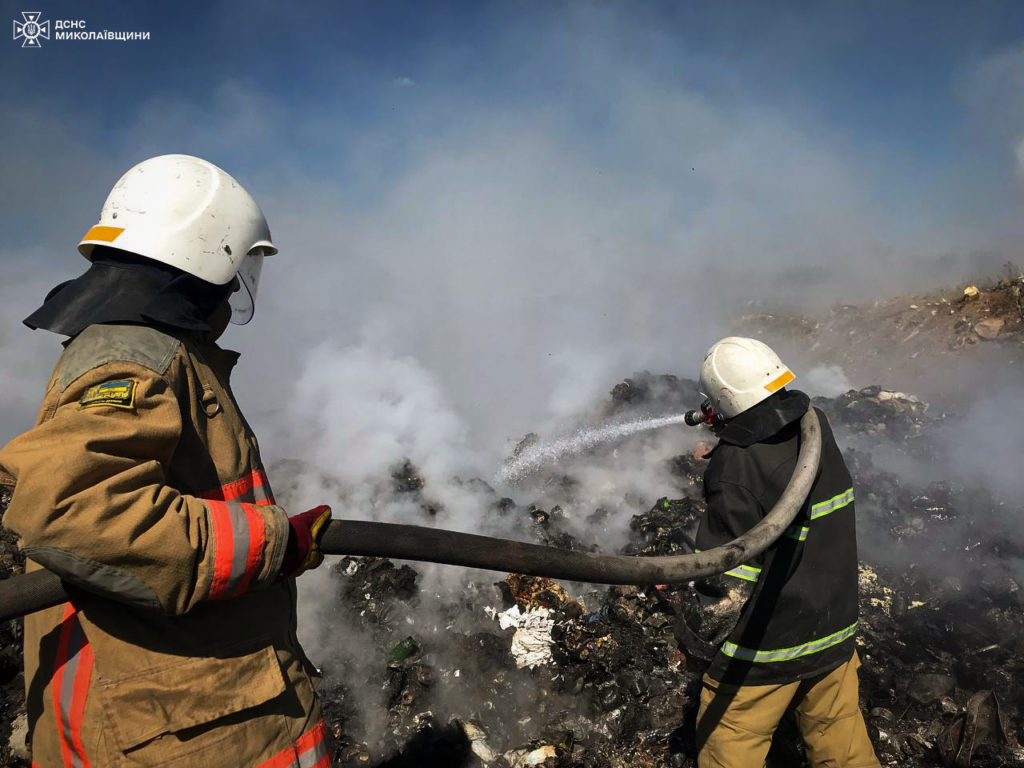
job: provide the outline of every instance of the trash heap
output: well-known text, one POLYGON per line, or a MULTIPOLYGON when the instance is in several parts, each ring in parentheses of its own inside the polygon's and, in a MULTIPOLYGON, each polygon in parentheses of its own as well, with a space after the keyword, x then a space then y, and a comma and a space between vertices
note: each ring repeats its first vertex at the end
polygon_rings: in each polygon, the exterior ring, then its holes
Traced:
POLYGON ((902 440, 920 435, 924 428, 939 421, 941 417, 927 414, 929 406, 913 395, 887 390, 876 384, 857 390, 851 390, 834 398, 815 397, 812 404, 825 412, 832 424, 846 426, 861 434, 872 436, 886 435, 902 440))
MULTIPOLYGON (((701 678, 711 651, 688 629, 700 622, 690 585, 610 588, 489 572, 348 556, 330 564, 317 601, 321 612, 304 641, 324 674, 320 689, 337 767, 606 768, 695 766, 694 728, 701 678)), ((884 766, 1024 766, 1020 727, 1024 722, 1024 539, 1016 524, 1023 504, 982 489, 898 474, 864 447, 885 445, 887 455, 940 457, 943 415, 911 395, 870 387, 814 402, 831 420, 854 478, 857 499, 861 597, 862 708, 880 760, 884 766)), ((621 506, 579 510, 581 480, 570 462, 536 478, 520 498, 504 498, 482 481, 469 481, 481 496, 489 530, 558 547, 654 555, 687 553, 704 506, 701 497, 702 451, 684 451, 664 462, 668 486, 650 489, 649 499, 624 498, 621 506)), ((695 406, 694 381, 640 373, 619 385, 599 410, 603 417, 695 406)), ((20 669, 13 661, 20 638, 10 624, 0 656, 0 746, 9 732, 20 669)), ((418 502, 423 524, 435 523, 439 510, 427 481, 406 461, 392 472, 394 491, 418 502)), ((768 766, 798 768, 806 763, 796 725, 787 718, 776 734, 768 766)), ((596 447, 580 462, 601 461, 623 446, 596 447)))
POLYGON ((683 724, 693 720, 699 670, 691 669, 674 635, 675 606, 662 590, 621 587, 572 595, 563 586, 545 579, 512 575, 493 584, 470 584, 457 603, 408 590, 410 569, 367 558, 343 558, 332 571, 342 585, 338 622, 359 621, 368 629, 377 664, 355 659, 324 670, 327 678, 321 691, 326 714, 336 740, 336 765, 439 766, 640 766, 689 766, 683 724), (429 605, 438 615, 438 623, 422 626, 409 620, 429 605), (374 723, 374 706, 386 723, 374 723), (367 703, 359 691, 374 691, 367 703))
POLYGON ((859 539, 872 538, 861 545, 861 595, 862 699, 879 755, 911 765, 999 766, 1024 764, 1024 753, 1018 745, 1024 705, 1024 689, 1018 684, 1024 669, 1024 591, 1021 584, 1024 538, 1013 522, 1021 511, 984 489, 959 487, 943 480, 919 488, 894 474, 876 469, 867 454, 851 450, 846 454, 858 491, 859 539))
POLYGON ((962 363, 989 368, 1012 364, 1024 335, 1024 270, 1008 262, 1001 277, 928 294, 901 295, 868 303, 839 305, 811 316, 782 312, 755 312, 735 318, 731 329, 740 335, 769 339, 776 349, 813 350, 814 360, 840 366, 853 379, 864 381, 884 381, 902 388, 915 387, 933 399, 946 395, 950 382, 948 374, 962 363))
MULTIPOLYGON (((360 661, 326 670, 325 708, 337 740, 337 765, 607 768, 622 766, 695 766, 694 727, 700 680, 711 651, 688 628, 700 623, 688 585, 641 588, 563 584, 520 576, 473 572, 459 593, 426 593, 418 587, 423 565, 397 567, 387 561, 346 558, 333 568, 339 591, 339 622, 368 627, 377 666, 360 661), (372 708, 386 713, 387 726, 373 733, 372 708), (372 691, 375 697, 353 706, 353 691, 372 691), (422 615, 437 617, 423 627, 422 615)), ((1024 766, 1024 753, 1018 745, 1024 700, 1024 591, 1018 581, 1024 556, 1024 536, 1013 530, 1012 506, 989 493, 943 481, 918 484, 875 466, 868 452, 852 448, 845 451, 858 494, 862 605, 862 703, 871 736, 883 766, 1024 766)), ((930 440, 945 418, 916 397, 874 386, 814 402, 830 417, 842 444, 879 442, 913 457, 942 453, 930 440)), ((619 550, 629 554, 664 555, 691 551, 695 524, 704 510, 698 483, 706 462, 686 452, 667 462, 676 487, 628 520, 629 539, 619 550)), ((563 508, 495 498, 492 507, 539 542, 570 548, 592 548, 575 536, 563 508)), ((695 388, 689 380, 640 374, 616 387, 604 413, 663 408, 664 396, 674 407, 695 388)), ((796 723, 787 719, 778 730, 768 766, 806 765, 796 723)), ((571 467, 560 466, 535 482, 534 488, 560 488, 570 500, 577 490, 571 467)), ((587 520, 602 536, 615 517, 609 510, 596 510, 587 520)))

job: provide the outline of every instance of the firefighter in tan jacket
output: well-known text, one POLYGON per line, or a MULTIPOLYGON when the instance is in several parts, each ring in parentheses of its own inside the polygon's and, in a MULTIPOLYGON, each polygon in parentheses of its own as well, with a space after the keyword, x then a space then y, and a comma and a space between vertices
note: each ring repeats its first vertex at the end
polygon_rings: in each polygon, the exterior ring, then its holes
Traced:
POLYGON ((314 682, 318 675, 297 641, 294 576, 322 561, 317 542, 331 514, 326 505, 290 518, 274 500, 253 434, 239 411, 227 381, 237 356, 213 344, 229 321, 249 320, 263 257, 275 253, 265 219, 248 193, 224 171, 198 158, 180 155, 152 158, 130 170, 111 191, 98 224, 87 233, 78 249, 93 263, 82 277, 57 287, 25 324, 70 336, 53 374, 35 426, 0 451, 0 477, 14 492, 3 523, 20 536, 31 570, 44 566, 64 578, 71 602, 25 618, 25 674, 31 753, 38 768, 125 766, 322 768, 330 763, 314 682))

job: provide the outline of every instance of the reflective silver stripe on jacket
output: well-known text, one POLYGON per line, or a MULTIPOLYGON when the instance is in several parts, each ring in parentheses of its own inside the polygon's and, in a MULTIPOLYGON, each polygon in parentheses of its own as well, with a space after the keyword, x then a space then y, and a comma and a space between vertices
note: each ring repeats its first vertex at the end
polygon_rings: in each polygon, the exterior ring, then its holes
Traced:
MULTIPOLYGON (((731 576, 752 582, 756 582, 762 570, 760 567, 745 565, 741 565, 723 573, 723 575, 731 576)), ((701 553, 701 549, 694 549, 695 554, 701 553)))
POLYGON ((854 501, 854 492, 852 487, 845 491, 825 501, 812 505, 809 519, 813 520, 829 514, 848 505, 854 501))
POLYGON ((773 650, 758 650, 742 647, 730 642, 724 643, 721 649, 723 654, 729 657, 752 662, 767 663, 791 660, 819 652, 839 644, 854 635, 859 622, 855 622, 849 626, 824 638, 807 642, 800 645, 788 648, 773 650))
MULTIPOLYGON (((852 487, 845 491, 825 501, 812 505, 810 513, 810 520, 817 519, 845 507, 854 501, 854 492, 852 487)), ((725 572, 724 574, 752 582, 756 582, 761 572, 761 568, 750 566, 741 566, 725 572)), ((809 526, 792 525, 782 535, 800 542, 806 541, 810 530, 809 526)), ((701 550, 695 550, 698 554, 701 550)))
POLYGON ((760 567, 742 565, 725 572, 725 575, 731 576, 751 582, 756 582, 762 570, 760 567))
MULTIPOLYGON (((828 500, 812 505, 809 519, 814 520, 829 514, 848 505, 854 501, 854 492, 852 487, 828 500)), ((809 526, 791 525, 783 534, 790 538, 802 542, 806 540, 810 530, 809 526)))
POLYGON ((806 540, 810 529, 806 526, 792 525, 785 531, 784 535, 801 542, 806 540))
POLYGON ((326 744, 321 740, 304 751, 300 752, 296 760, 289 764, 287 768, 320 768, 330 766, 326 744))

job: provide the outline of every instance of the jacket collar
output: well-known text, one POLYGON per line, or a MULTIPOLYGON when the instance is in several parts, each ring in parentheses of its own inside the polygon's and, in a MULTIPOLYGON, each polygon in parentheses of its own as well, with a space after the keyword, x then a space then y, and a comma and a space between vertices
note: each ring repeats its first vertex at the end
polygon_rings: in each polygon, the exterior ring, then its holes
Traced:
POLYGON ((800 419, 808 409, 810 402, 809 396, 800 391, 782 389, 765 400, 728 421, 723 429, 717 435, 721 441, 742 447, 746 447, 762 441, 774 435, 790 424, 800 419))
POLYGON ((204 362, 211 367, 218 377, 227 382, 240 357, 240 353, 236 351, 222 348, 203 334, 193 334, 179 336, 186 342, 189 349, 194 353, 204 362))

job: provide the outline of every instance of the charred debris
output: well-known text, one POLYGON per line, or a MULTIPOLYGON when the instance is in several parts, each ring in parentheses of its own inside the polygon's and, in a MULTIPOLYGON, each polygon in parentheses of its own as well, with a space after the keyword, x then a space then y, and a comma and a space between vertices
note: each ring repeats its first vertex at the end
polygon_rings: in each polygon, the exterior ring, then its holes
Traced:
MULTIPOLYGON (((332 570, 338 622, 362 628, 352 647, 369 648, 374 659, 340 653, 326 660, 323 698, 336 743, 337 765, 548 767, 695 766, 693 728, 701 675, 710 652, 681 620, 700 621, 688 587, 598 588, 473 571, 456 592, 439 592, 420 567, 344 557, 332 570)), ((1024 542, 1008 520, 1012 505, 988 492, 941 481, 917 484, 876 464, 864 446, 883 440, 888 451, 909 461, 934 461, 942 446, 930 437, 946 419, 916 397, 875 386, 816 401, 843 436, 858 495, 862 598, 861 642, 863 707, 883 766, 998 766, 1024 764, 1018 738, 1024 694, 1018 682, 1024 672, 1024 596, 1018 580, 1024 542)), ((703 511, 699 482, 704 462, 688 451, 666 461, 675 487, 630 516, 623 553, 668 554, 689 551, 693 525, 703 511)), ((595 548, 620 536, 609 529, 616 510, 592 509, 578 526, 567 511, 578 488, 569 467, 536 479, 534 487, 549 497, 563 494, 566 504, 542 506, 494 497, 489 512, 544 543, 569 548, 595 548)), ((602 416, 642 409, 659 412, 693 401, 694 382, 643 373, 616 386, 602 416)), ((786 722, 775 738, 769 766, 799 766, 805 763, 795 723, 786 722)), ((410 493, 427 492, 428 485, 411 480, 416 468, 405 464, 395 482, 410 493)))
MULTIPOLYGON (((309 651, 323 667, 321 694, 333 742, 334 766, 406 767, 591 768, 694 766, 694 724, 701 677, 711 650, 686 628, 699 620, 688 585, 642 588, 563 584, 544 579, 347 557, 328 565, 309 651)), ((908 467, 942 460, 945 415, 916 397, 875 386, 815 400, 837 430, 856 484, 861 572, 862 706, 881 763, 893 766, 1024 766, 1024 752, 1018 744, 1024 713, 1024 535, 1013 525, 1022 503, 947 479, 915 481, 908 467)), ((667 486, 624 495, 619 504, 582 508, 572 461, 535 476, 518 499, 502 498, 484 481, 469 481, 493 530, 563 548, 663 555, 690 551, 694 523, 704 511, 699 488, 704 463, 692 446, 662 460, 667 486)), ((27 766, 19 741, 24 734, 19 621, 0 627, 0 765, 27 766)), ((643 373, 616 385, 595 418, 678 411, 696 402, 694 381, 643 373)), ((412 462, 404 462, 392 470, 392 492, 417 504, 427 525, 442 509, 412 462)), ((785 720, 775 738, 768 766, 798 767, 805 763, 795 724, 785 720)), ((0 530, 0 578, 22 569, 12 536, 0 530)), ((614 445, 578 458, 579 463, 614 461, 614 445)), ((629 438, 639 444, 659 438, 650 434, 629 438)))

